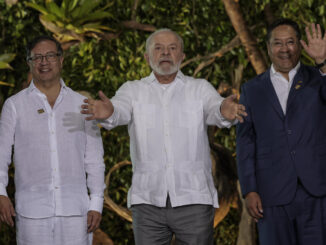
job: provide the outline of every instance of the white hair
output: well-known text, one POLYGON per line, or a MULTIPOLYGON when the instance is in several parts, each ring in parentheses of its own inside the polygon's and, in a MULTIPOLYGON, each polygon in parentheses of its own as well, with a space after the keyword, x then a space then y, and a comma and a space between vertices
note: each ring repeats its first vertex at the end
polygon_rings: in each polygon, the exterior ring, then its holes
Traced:
POLYGON ((169 32, 175 35, 177 38, 179 42, 181 47, 181 51, 183 52, 184 47, 184 43, 182 37, 181 39, 180 35, 170 29, 166 28, 162 28, 162 29, 157 30, 154 32, 147 38, 146 43, 146 53, 149 53, 150 45, 151 47, 152 43, 153 37, 162 32, 169 32))

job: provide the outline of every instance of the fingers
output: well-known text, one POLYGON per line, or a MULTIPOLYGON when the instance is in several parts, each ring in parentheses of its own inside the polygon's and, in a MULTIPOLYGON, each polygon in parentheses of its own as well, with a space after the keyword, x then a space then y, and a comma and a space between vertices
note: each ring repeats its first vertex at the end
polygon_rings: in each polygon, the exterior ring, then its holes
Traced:
POLYGON ((304 40, 300 40, 300 42, 302 46, 306 51, 308 47, 305 41, 304 40))
POLYGON ((3 201, 1 206, 0 217, 0 221, 7 224, 8 225, 12 227, 14 226, 14 222, 12 218, 12 216, 16 216, 14 209, 9 199, 4 201, 3 201))
POLYGON ((100 92, 98 93, 100 98, 103 102, 108 102, 109 100, 109 99, 102 91, 98 91, 100 92))
POLYGON ((256 222, 260 219, 263 218, 263 212, 262 203, 259 195, 255 192, 252 192, 248 194, 247 195, 245 199, 246 199, 246 205, 250 216, 254 218, 256 222))
POLYGON ((90 232, 94 232, 99 226, 101 219, 101 214, 95 211, 91 211, 88 213, 87 222, 88 230, 89 234, 90 232))

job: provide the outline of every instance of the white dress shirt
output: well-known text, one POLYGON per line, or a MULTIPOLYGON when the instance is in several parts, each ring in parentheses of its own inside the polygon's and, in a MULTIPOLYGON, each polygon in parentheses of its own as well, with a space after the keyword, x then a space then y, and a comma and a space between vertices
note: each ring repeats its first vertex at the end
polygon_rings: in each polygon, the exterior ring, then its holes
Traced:
POLYGON ((232 124, 221 117, 220 106, 223 100, 211 84, 205 80, 185 76, 179 71, 174 81, 169 85, 165 86, 160 84, 153 73, 149 76, 137 81, 127 82, 122 85, 111 100, 114 106, 113 116, 101 123, 105 128, 110 129, 118 125, 128 124, 128 129, 130 137, 130 147, 133 170, 132 185, 128 193, 128 206, 136 204, 150 204, 160 207, 165 207, 168 193, 173 207, 192 204, 206 204, 218 207, 217 191, 214 185, 212 174, 212 164, 210 156, 210 151, 207 133, 207 125, 216 125, 220 127, 228 127, 232 124))
POLYGON ((65 86, 61 79, 61 91, 52 109, 44 93, 40 93, 32 81, 28 88, 7 99, 3 107, 0 122, 0 195, 7 195, 6 188, 8 181, 8 167, 11 162, 12 146, 14 147, 15 181, 16 191, 15 195, 16 205, 16 212, 25 217, 32 218, 41 218, 59 216, 86 215, 89 209, 101 212, 103 203, 104 178, 103 147, 99 129, 93 122, 85 121, 84 117, 80 112, 80 106, 83 102, 84 97, 65 86), (90 191, 90 199, 88 193, 90 191))

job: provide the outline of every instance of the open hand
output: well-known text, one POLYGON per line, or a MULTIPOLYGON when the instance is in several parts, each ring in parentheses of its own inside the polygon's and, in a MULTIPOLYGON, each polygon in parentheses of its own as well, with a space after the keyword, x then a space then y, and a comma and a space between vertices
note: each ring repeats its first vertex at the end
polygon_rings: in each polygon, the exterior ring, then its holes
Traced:
POLYGON ((304 42, 306 41, 300 40, 300 41, 304 49, 311 58, 318 64, 322 63, 326 58, 326 31, 323 37, 322 34, 321 28, 319 24, 315 25, 313 22, 310 27, 310 29, 308 25, 305 29, 308 43, 304 42))
POLYGON ((100 120, 109 118, 113 113, 114 109, 113 105, 109 98, 105 96, 103 92, 99 90, 99 94, 100 100, 88 99, 84 99, 84 104, 80 107, 82 108, 81 113, 83 114, 87 114, 86 120, 91 120, 98 119, 100 120))
POLYGON ((243 120, 243 116, 247 116, 247 114, 245 110, 245 108, 242 104, 238 104, 236 101, 237 96, 235 95, 230 95, 223 101, 220 109, 222 115, 226 120, 231 121, 238 119, 241 123, 245 120, 243 120))

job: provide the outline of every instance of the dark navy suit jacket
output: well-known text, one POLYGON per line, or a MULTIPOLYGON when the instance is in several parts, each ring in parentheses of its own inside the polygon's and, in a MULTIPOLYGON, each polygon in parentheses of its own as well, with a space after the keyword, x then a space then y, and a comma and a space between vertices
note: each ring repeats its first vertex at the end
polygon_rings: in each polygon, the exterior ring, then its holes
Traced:
POLYGON ((301 65, 295 77, 288 97, 286 115, 284 114, 273 86, 270 79, 270 70, 254 78, 243 85, 239 103, 245 105, 248 115, 243 123, 239 123, 237 127, 237 158, 239 178, 243 195, 252 192, 258 192, 262 200, 263 206, 271 206, 288 204, 293 199, 297 186, 298 178, 311 195, 318 196, 326 195, 326 77, 322 76, 317 68, 301 65))

